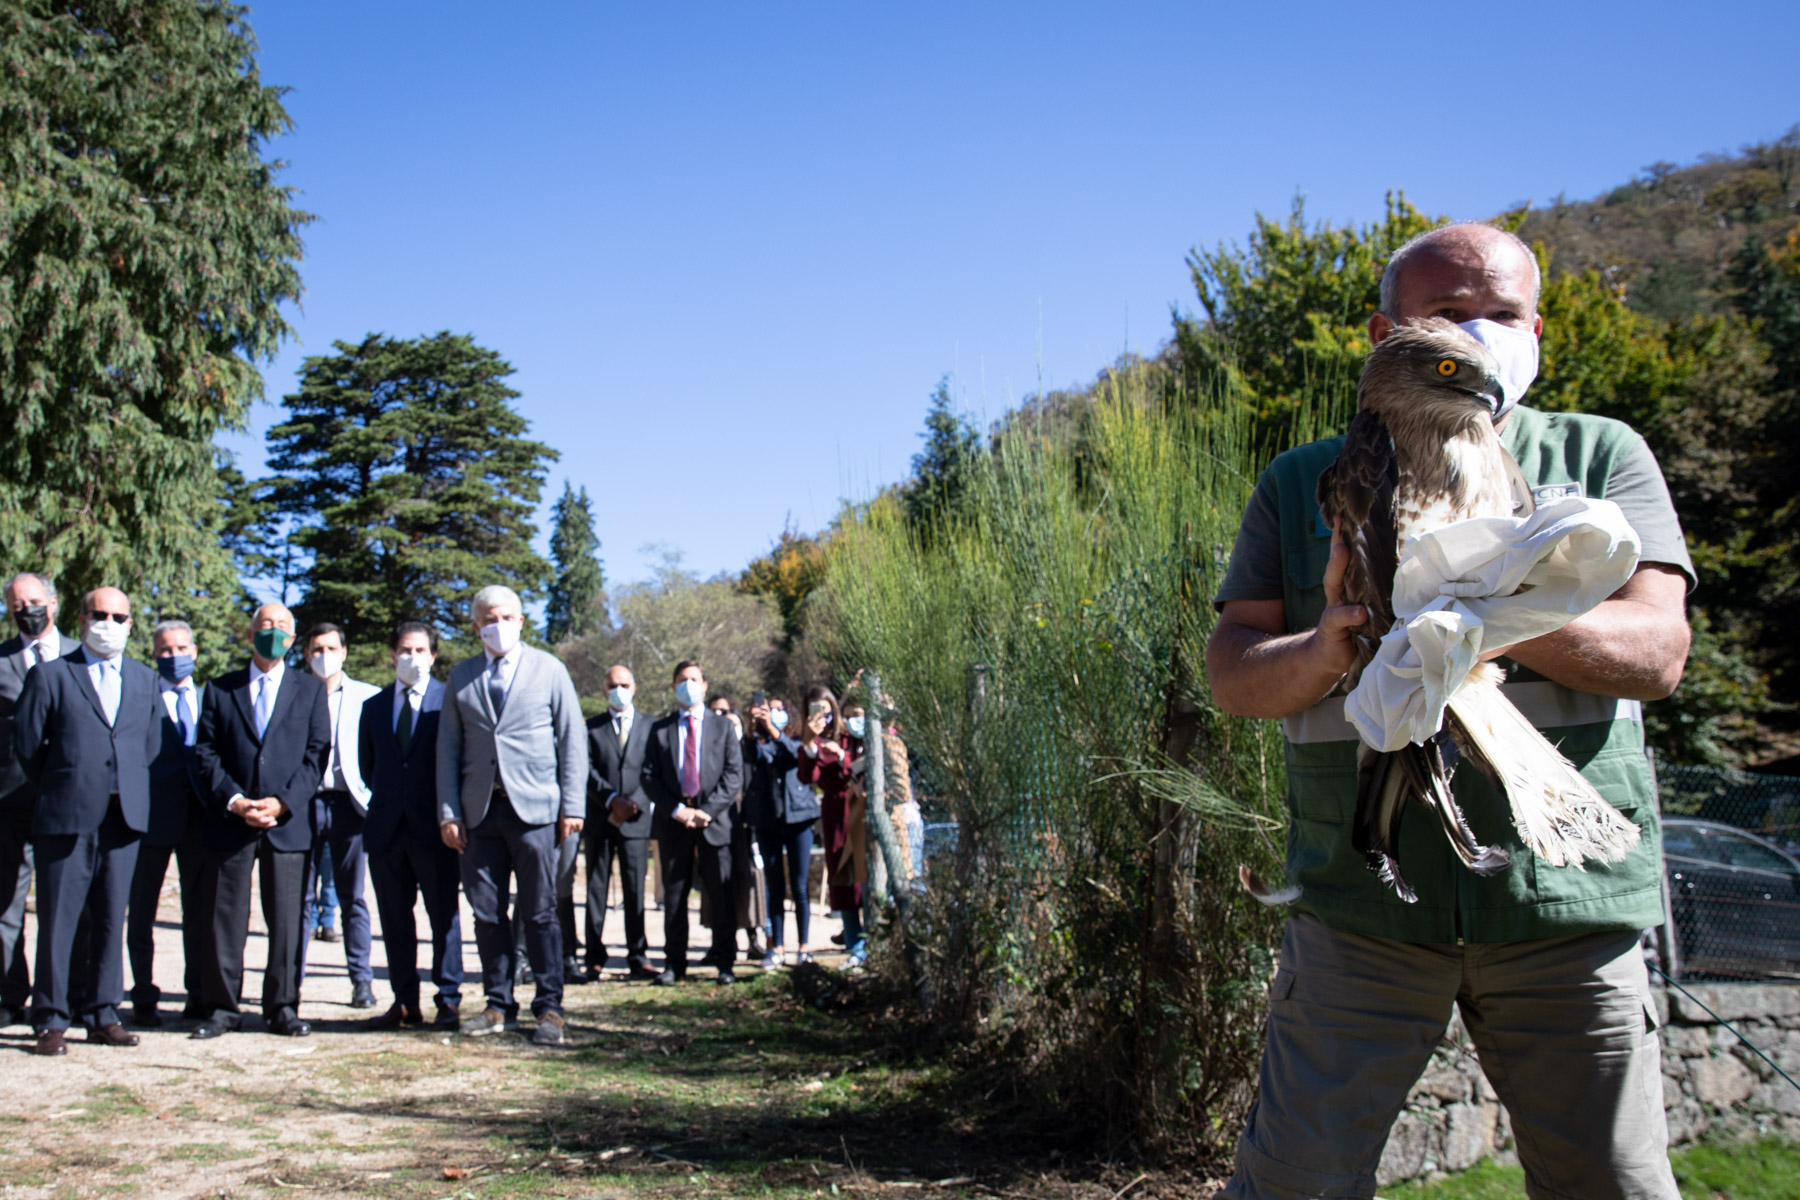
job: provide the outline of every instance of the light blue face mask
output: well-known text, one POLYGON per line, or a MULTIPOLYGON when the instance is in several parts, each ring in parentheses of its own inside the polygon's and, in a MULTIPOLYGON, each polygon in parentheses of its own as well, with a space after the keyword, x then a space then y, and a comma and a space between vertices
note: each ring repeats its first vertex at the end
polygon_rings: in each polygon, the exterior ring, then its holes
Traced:
POLYGON ((706 687, 703 681, 692 679, 684 679, 676 685, 675 691, 679 704, 684 708, 693 708, 703 703, 706 695, 706 687))
POLYGON ((607 694, 610 708, 616 711, 624 711, 632 706, 633 692, 623 687, 613 687, 607 694))
POLYGON ((861 716, 848 718, 846 722, 850 735, 861 739, 864 735, 865 723, 865 718, 861 716))
POLYGON ((772 725, 778 730, 785 729, 788 723, 788 715, 785 709, 772 709, 769 718, 772 725))

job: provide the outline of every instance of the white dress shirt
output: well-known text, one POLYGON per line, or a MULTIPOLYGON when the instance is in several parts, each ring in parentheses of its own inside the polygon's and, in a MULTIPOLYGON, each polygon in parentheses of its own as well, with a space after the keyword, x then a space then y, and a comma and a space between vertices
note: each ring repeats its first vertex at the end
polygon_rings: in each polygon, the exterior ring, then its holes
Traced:
POLYGON ((396 681, 394 688, 394 698, 392 708, 392 722, 394 730, 398 730, 402 704, 408 704, 413 712, 413 727, 416 732, 419 717, 421 713, 425 694, 429 684, 429 676, 420 680, 416 687, 408 688, 396 681))
MULTIPOLYGON (((249 667, 250 696, 254 712, 259 693, 259 688, 266 686, 268 691, 266 704, 271 721, 278 697, 280 685, 285 675, 285 663, 278 660, 271 669, 264 672, 252 658, 249 667), (266 685, 261 682, 265 679, 268 681, 266 685)), ((247 798, 241 793, 237 793, 227 803, 227 812, 231 811, 238 800, 247 798)))
MULTIPOLYGON (((691 709, 681 710, 676 723, 676 770, 677 790, 679 791, 685 758, 688 718, 692 717, 697 727, 702 733, 706 708, 704 703, 691 709)), ((703 769, 704 743, 702 738, 696 754, 697 776, 703 769)), ((678 820, 688 810, 686 804, 678 803, 672 815, 678 820)))
POLYGON ((198 690, 190 677, 176 683, 170 683, 165 679, 159 679, 162 699, 170 719, 179 730, 181 726, 178 698, 184 691, 187 695, 193 726, 186 736, 185 745, 192 747, 197 731, 197 724, 199 713, 198 690))
POLYGON ((103 713, 109 726, 115 725, 121 701, 122 683, 120 655, 102 658, 88 648, 88 674, 102 702, 103 713))
POLYGON ((52 627, 42 639, 23 639, 23 649, 26 673, 39 663, 56 659, 60 656, 60 634, 52 627))

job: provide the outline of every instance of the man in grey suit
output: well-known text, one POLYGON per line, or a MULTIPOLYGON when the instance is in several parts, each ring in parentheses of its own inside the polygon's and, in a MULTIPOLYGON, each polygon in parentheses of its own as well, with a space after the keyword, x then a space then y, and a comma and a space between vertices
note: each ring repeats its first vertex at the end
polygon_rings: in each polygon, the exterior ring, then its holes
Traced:
POLYGON ((509 877, 516 879, 516 904, 524 915, 526 949, 536 980, 533 1042, 546 1046, 563 1041, 563 958, 555 889, 559 843, 582 830, 589 770, 585 728, 578 696, 565 667, 552 655, 522 644, 522 603, 513 589, 493 584, 477 593, 471 605, 472 624, 485 650, 452 669, 440 719, 438 749, 438 812, 443 842, 461 854, 461 876, 474 918, 487 1007, 461 1023, 462 1032, 475 1037, 517 1027, 512 976, 516 946, 507 912, 509 877))
POLYGON ((54 626, 59 607, 55 587, 47 577, 21 572, 5 584, 5 600, 19 633, 0 644, 0 1027, 27 1021, 31 990, 30 971, 23 933, 24 917, 34 874, 30 832, 38 794, 13 752, 13 721, 27 675, 36 665, 77 651, 79 643, 60 634, 54 626))

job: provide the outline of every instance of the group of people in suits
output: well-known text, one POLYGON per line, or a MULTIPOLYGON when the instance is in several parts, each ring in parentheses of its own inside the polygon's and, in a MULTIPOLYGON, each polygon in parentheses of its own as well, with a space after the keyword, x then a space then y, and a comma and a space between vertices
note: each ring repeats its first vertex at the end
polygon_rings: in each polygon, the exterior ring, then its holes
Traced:
MULTIPOLYGON (((0 816, 0 1023, 29 1019, 40 1055, 61 1055, 76 1023, 91 1043, 137 1045, 124 1020, 124 958, 130 955, 132 1026, 161 1026, 153 940, 157 907, 172 859, 180 880, 186 1004, 194 1038, 216 1038, 244 1025, 243 971, 255 877, 269 947, 259 1007, 267 1031, 297 1038, 311 1031, 299 1014, 317 873, 329 861, 342 905, 353 1007, 375 1007, 365 873, 380 917, 394 1003, 368 1023, 378 1029, 425 1025, 415 906, 425 908, 436 1028, 477 1036, 518 1028, 520 957, 531 964, 533 1042, 561 1043, 566 963, 592 981, 606 967, 604 925, 615 862, 622 885, 628 975, 673 985, 687 974, 688 897, 697 879, 711 912, 712 948, 703 960, 730 984, 738 950, 733 827, 745 792, 774 796, 782 827, 809 823, 821 789, 798 782, 802 759, 820 759, 821 746, 782 736, 766 703, 752 712, 780 753, 763 753, 728 711, 709 707, 703 666, 683 661, 672 674, 675 710, 654 719, 636 711, 637 682, 622 664, 607 672, 608 711, 588 722, 563 663, 524 642, 521 598, 498 584, 476 593, 468 617, 483 650, 434 679, 439 636, 430 624, 404 621, 389 639, 395 681, 382 688, 347 677, 345 631, 330 622, 311 627, 297 646, 307 669, 294 669, 295 617, 283 604, 261 605, 245 633, 249 662, 199 687, 194 633, 184 621, 164 620, 152 631, 153 669, 123 655, 134 625, 129 597, 112 587, 82 597, 79 641, 58 634, 56 589, 44 576, 20 574, 4 593, 18 631, 0 650, 0 816), (589 816, 586 966, 565 957, 557 887, 589 816), (663 969, 654 971, 645 926, 644 886, 651 842, 657 844, 665 936, 663 969), (464 1016, 460 896, 468 897, 481 966, 484 1005, 464 1016), (35 871, 38 925, 35 963, 26 962, 23 914, 35 871)), ((790 875, 805 946, 805 847, 790 875)))

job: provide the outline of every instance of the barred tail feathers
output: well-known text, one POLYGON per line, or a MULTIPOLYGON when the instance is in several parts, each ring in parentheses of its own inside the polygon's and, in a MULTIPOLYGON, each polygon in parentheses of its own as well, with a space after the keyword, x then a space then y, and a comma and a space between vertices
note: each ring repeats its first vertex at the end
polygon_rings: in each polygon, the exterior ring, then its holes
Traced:
POLYGON ((1507 797, 1515 827, 1526 846, 1541 859, 1554 866, 1583 867, 1584 861, 1619 862, 1641 836, 1638 827, 1604 799, 1571 763, 1504 697, 1499 687, 1501 671, 1489 663, 1477 667, 1449 701, 1450 729, 1465 753, 1507 797))

